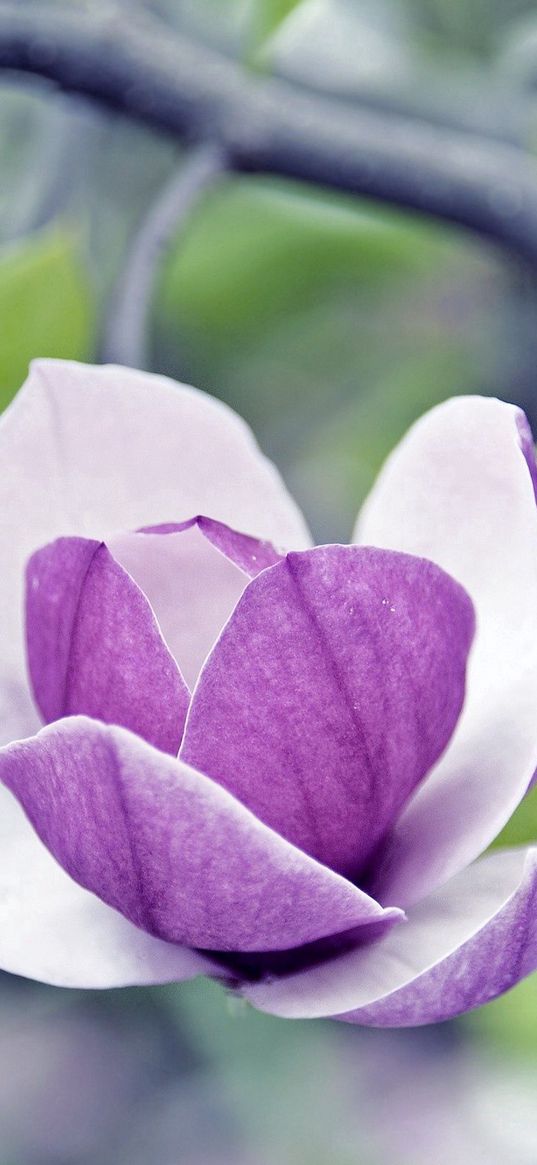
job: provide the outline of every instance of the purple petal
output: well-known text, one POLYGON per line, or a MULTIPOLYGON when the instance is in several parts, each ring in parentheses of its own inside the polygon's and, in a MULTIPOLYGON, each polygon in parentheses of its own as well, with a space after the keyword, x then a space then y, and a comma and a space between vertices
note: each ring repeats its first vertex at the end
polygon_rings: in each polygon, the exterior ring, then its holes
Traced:
POLYGON ((3 797, 0 830, 0 966, 4 971, 64 987, 103 988, 170 982, 188 979, 201 974, 221 974, 221 969, 197 952, 161 941, 134 926, 121 915, 74 882, 61 868, 42 844, 7 789, 1 791, 13 803, 8 814, 3 797))
POLYGON ((468 672, 467 701, 454 740, 431 779, 423 785, 395 828, 375 890, 392 901, 413 903, 474 859, 500 831, 527 789, 537 765, 537 625, 534 614, 537 591, 537 516, 532 477, 528 469, 529 445, 526 428, 522 447, 520 410, 492 399, 460 398, 441 405, 417 423, 387 463, 360 519, 357 540, 427 556, 444 568, 466 588, 476 608, 477 634, 468 672))
POLYGON ((271 544, 239 533, 222 524, 199 516, 183 523, 159 525, 134 534, 120 534, 108 540, 108 544, 115 557, 136 581, 151 603, 166 641, 190 688, 194 686, 202 665, 251 577, 282 558, 271 544))
POLYGON ((505 991, 537 967, 537 848, 526 850, 499 851, 480 860, 454 877, 450 883, 411 909, 406 926, 394 928, 379 943, 357 949, 326 964, 276 981, 246 987, 243 992, 255 1006, 274 1014, 294 1018, 328 1015, 353 1022, 377 1026, 410 1026, 441 1021, 485 1003, 505 991))
POLYGON ((26 609, 28 661, 35 698, 46 722, 81 713, 131 729, 158 748, 176 755, 181 740, 190 695, 178 669, 163 640, 150 605, 133 580, 114 559, 103 542, 79 538, 62 538, 35 553, 28 564, 26 609))
POLYGON ((394 816, 446 747, 463 703, 466 659, 473 632, 473 609, 462 589, 431 563, 393 553, 353 547, 331 546, 292 555, 251 582, 201 674, 190 708, 180 756, 230 790, 262 820, 321 862, 355 878, 369 859, 394 816))
POLYGON ((42 840, 71 876, 139 926, 161 938, 207 949, 246 951, 284 949, 364 924, 403 917, 397 909, 384 911, 373 899, 297 850, 257 820, 223 788, 121 728, 105 726, 84 718, 72 718, 43 729, 38 735, 0 750, 0 778, 17 796, 42 840))
POLYGON ((220 401, 164 378, 113 367, 87 367, 73 363, 46 360, 34 364, 27 383, 0 419, 0 455, 3 460, 0 495, 2 570, 0 597, 0 742, 32 732, 37 721, 27 687, 21 612, 24 569, 29 556, 41 546, 62 535, 81 535, 101 540, 108 532, 152 525, 171 515, 181 521, 201 512, 243 531, 293 549, 311 544, 302 518, 273 466, 262 456, 247 426, 220 401))
POLYGON ((197 526, 206 539, 249 578, 255 577, 263 570, 279 562, 285 556, 276 549, 270 541, 258 539, 241 533, 222 523, 201 515, 180 523, 166 523, 142 529, 137 533, 148 534, 168 534, 179 533, 197 526))
POLYGON ((263 570, 276 564, 284 555, 277 550, 270 541, 257 539, 238 533, 222 523, 201 515, 197 520, 198 525, 207 539, 227 557, 231 560, 250 578, 254 578, 263 570))

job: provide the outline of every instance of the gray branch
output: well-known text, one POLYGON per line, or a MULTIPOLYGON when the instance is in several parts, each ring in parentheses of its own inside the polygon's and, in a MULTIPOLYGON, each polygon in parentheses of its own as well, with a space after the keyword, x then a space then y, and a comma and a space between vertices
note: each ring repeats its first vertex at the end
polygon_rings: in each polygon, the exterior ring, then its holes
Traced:
POLYGON ((212 141, 227 157, 230 167, 247 172, 267 172, 357 194, 462 226, 522 257, 537 269, 537 162, 521 149, 467 133, 349 105, 308 92, 281 80, 252 76, 222 55, 171 31, 157 21, 134 12, 127 22, 124 11, 111 4, 61 6, 41 0, 37 4, 0 3, 0 67, 44 76, 65 90, 79 93, 187 142, 212 141))
POLYGON ((152 204, 137 233, 112 297, 101 348, 101 360, 147 370, 150 366, 148 327, 155 286, 166 249, 171 239, 185 228, 192 213, 205 193, 226 170, 226 158, 219 147, 210 143, 194 147, 152 204))

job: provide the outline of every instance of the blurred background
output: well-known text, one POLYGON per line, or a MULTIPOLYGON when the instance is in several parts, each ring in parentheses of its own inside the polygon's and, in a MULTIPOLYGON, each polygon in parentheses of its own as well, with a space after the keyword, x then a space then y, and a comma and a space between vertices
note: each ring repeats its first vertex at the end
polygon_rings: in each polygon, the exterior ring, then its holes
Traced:
MULTIPOLYGON (((449 395, 478 392, 518 402, 537 425, 537 257, 537 240, 516 248, 440 220, 433 191, 423 190, 421 212, 266 174, 232 176, 203 157, 192 165, 183 143, 37 77, 0 68, 0 407, 5 407, 25 377, 30 358, 45 355, 99 362, 113 356, 190 382, 226 400, 245 416, 299 498, 318 540, 346 540, 360 503, 385 455, 416 415, 449 395)), ((537 976, 482 1011, 437 1028, 395 1032, 367 1031, 327 1022, 282 1022, 238 1006, 216 985, 200 981, 178 987, 94 993, 60 991, 5 976, 0 981, 0 1165, 467 1165, 534 1165, 537 1161, 537 976)), ((494 146, 531 172, 537 141, 537 9, 525 0, 168 0, 86 5, 80 0, 64 0, 54 11, 112 16, 120 33, 141 10, 171 38, 185 35, 235 61, 245 77, 281 77, 308 93, 329 95, 358 117, 367 109, 392 122, 470 136, 474 157, 494 146)), ((34 59, 38 73, 51 46, 39 39, 39 16, 48 0, 21 0, 0 7, 0 41, 14 9, 35 16, 34 59)), ((537 790, 522 805, 497 845, 537 837, 537 790)))

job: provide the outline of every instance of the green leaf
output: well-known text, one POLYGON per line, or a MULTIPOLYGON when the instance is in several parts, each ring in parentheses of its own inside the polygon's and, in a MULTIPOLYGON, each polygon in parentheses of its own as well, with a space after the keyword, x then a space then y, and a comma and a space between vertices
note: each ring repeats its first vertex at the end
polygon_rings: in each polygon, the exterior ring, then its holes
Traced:
POLYGON ((0 251, 0 333, 2 340, 0 347, 0 410, 6 407, 26 377, 29 363, 35 356, 84 360, 92 357, 95 341, 94 305, 89 281, 79 258, 76 234, 69 230, 56 228, 41 233, 0 251))

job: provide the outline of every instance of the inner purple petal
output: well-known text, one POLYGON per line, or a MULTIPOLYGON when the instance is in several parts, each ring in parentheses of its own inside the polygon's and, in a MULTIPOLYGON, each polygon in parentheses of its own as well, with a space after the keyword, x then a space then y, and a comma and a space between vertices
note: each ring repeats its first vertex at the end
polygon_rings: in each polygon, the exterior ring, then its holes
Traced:
POLYGON ((176 661, 180 653, 191 664, 191 683, 208 655, 190 703, 181 750, 182 759, 230 791, 265 824, 328 867, 362 885, 386 833, 417 785, 426 777, 451 738, 464 700, 466 662, 474 627, 473 608, 464 590, 434 564, 408 555, 362 547, 327 546, 282 557, 274 548, 203 517, 114 538, 106 545, 82 539, 61 539, 33 555, 28 571, 27 616, 29 662, 34 690, 46 721, 80 713, 127 727, 164 751, 177 752, 190 698, 176 661), (175 616, 174 655, 162 635, 162 623, 175 616))
POLYGON ((317 967, 352 950, 365 947, 384 937, 401 919, 387 918, 382 920, 357 926, 302 945, 283 950, 233 953, 216 950, 205 950, 201 952, 221 964, 230 977, 230 984, 246 981, 253 982, 265 980, 269 977, 295 974, 307 968, 317 967))
POLYGON ((162 524, 134 533, 119 534, 107 541, 115 557, 136 581, 148 599, 156 615, 166 642, 190 689, 194 687, 203 664, 251 577, 282 558, 271 544, 234 531, 223 524, 204 517, 196 517, 184 522, 162 524))
POLYGON ((229 561, 234 563, 248 577, 256 577, 262 570, 274 565, 284 557, 269 540, 261 540, 234 530, 223 523, 202 515, 180 523, 166 523, 155 526, 141 528, 137 533, 163 535, 180 533, 195 528, 202 532, 207 541, 222 553, 229 561))
POLYGON ((291 555, 250 583, 203 669, 191 703, 181 750, 182 758, 226 787, 264 822, 326 865, 356 882, 413 790, 427 775, 451 739, 464 700, 466 661, 474 630, 473 606, 462 588, 432 563, 405 554, 359 547, 329 546, 291 555))
POLYGON ((34 697, 46 723, 78 712, 127 727, 158 747, 175 754, 179 747, 192 688, 203 663, 250 578, 282 558, 270 543, 235 531, 224 524, 202 515, 179 523, 169 523, 111 537, 106 544, 91 539, 63 537, 33 553, 28 565, 26 583, 26 621, 28 666, 34 697))
POLYGON ((162 637, 153 612, 144 594, 103 544, 91 539, 61 538, 36 552, 28 563, 26 578, 26 628, 28 667, 36 703, 46 723, 81 713, 106 722, 123 725, 164 751, 176 755, 181 739, 190 695, 181 674, 162 637))

